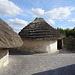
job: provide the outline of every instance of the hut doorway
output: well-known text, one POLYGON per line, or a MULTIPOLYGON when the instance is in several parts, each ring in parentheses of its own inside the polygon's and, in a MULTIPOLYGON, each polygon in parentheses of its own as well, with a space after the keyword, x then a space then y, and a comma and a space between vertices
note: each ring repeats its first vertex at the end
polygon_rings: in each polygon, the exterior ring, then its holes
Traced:
POLYGON ((62 49, 62 39, 59 39, 57 42, 57 46, 58 50, 61 49, 62 49))

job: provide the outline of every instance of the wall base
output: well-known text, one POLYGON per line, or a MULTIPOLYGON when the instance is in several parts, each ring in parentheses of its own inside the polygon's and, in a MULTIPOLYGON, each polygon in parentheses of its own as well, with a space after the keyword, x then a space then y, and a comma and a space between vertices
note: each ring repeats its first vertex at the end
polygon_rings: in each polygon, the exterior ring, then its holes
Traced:
POLYGON ((9 62, 9 54, 8 50, 0 50, 0 69, 4 68, 9 62))
POLYGON ((57 40, 23 40, 24 44, 18 49, 21 51, 33 53, 53 53, 57 52, 57 40))

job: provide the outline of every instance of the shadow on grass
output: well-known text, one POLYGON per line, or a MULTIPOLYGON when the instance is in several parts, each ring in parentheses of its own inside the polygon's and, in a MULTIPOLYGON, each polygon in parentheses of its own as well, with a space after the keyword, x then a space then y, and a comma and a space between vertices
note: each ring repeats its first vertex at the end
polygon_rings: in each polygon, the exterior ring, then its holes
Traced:
POLYGON ((59 68, 51 70, 46 71, 33 74, 31 75, 75 75, 75 64, 74 64, 72 65, 71 65, 59 68))
POLYGON ((31 55, 35 53, 26 53, 28 52, 19 51, 15 49, 11 50, 13 49, 9 50, 9 55, 31 55))
MULTIPOLYGON (((15 49, 11 49, 10 51, 9 49, 9 55, 27 55, 40 54, 44 54, 40 52, 41 53, 29 53, 15 49)), ((63 50, 62 49, 57 52, 52 54, 71 54, 75 52, 63 50)))
POLYGON ((35 52, 31 53, 27 52, 18 50, 16 49, 13 49, 9 50, 9 55, 29 55, 40 54, 44 54, 40 52, 39 54, 38 52, 34 53, 35 52))

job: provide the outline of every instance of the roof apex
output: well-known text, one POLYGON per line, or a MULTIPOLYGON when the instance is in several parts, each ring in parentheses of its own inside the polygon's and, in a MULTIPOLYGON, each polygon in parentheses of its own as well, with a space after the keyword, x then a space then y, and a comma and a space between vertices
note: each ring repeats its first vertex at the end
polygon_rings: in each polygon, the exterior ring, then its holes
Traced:
POLYGON ((40 17, 41 18, 36 17, 36 19, 31 23, 38 22, 45 22, 45 20, 44 19, 40 17))

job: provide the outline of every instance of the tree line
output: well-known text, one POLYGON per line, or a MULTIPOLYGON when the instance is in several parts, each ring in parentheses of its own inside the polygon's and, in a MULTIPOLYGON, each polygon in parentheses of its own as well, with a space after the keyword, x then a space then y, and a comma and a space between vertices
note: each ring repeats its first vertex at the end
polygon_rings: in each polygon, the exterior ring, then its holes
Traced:
POLYGON ((75 39, 75 27, 72 29, 66 28, 68 29, 57 28, 57 30, 65 36, 68 37, 69 36, 73 36, 75 39))

